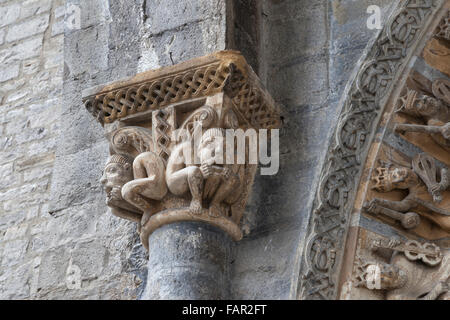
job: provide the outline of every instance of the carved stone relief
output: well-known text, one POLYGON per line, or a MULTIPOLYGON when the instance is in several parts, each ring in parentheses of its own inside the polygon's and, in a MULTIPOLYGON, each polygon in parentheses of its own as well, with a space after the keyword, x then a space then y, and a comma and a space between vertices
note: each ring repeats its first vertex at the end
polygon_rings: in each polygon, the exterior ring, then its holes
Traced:
POLYGON ((446 300, 450 299, 450 253, 442 253, 439 247, 431 243, 421 243, 415 240, 403 241, 396 239, 375 239, 369 238, 367 242, 369 243, 368 250, 372 251, 373 255, 379 259, 373 261, 369 258, 360 258, 355 265, 355 286, 365 288, 376 291, 382 295, 383 299, 392 300, 446 300))
MULTIPOLYGON (((375 152, 372 144, 374 137, 379 138, 376 134, 377 124, 380 119, 387 101, 397 84, 402 72, 429 26, 438 9, 442 7, 443 1, 410 0, 400 2, 396 11, 386 24, 363 63, 353 82, 348 86, 337 128, 327 156, 321 176, 312 214, 306 245, 304 249, 297 291, 299 299, 336 299, 340 291, 341 272, 344 260, 348 259, 345 247, 352 213, 362 208, 354 209, 355 199, 359 201, 361 197, 358 185, 363 173, 366 156, 375 152)), ((418 217, 415 213, 403 219, 406 226, 417 223, 418 217)), ((400 215, 383 209, 384 213, 388 212, 401 221, 404 213, 400 215)), ((386 120, 384 117, 381 121, 384 125, 386 120)), ((392 174, 386 170, 385 174, 392 174)))
MULTIPOLYGON (((425 35, 408 67, 396 75, 398 80, 392 94, 386 98, 376 132, 370 146, 363 166, 363 170, 351 211, 352 222, 344 253, 345 265, 338 279, 340 299, 434 300, 439 299, 450 299, 449 287, 450 281, 450 134, 449 79, 446 75, 444 57, 429 60, 430 49, 434 44, 447 45, 442 32, 427 32, 425 27, 425 35)), ((439 23, 440 31, 447 20, 449 3, 445 2, 438 15, 443 18, 430 24, 429 30, 434 30, 439 23)))
POLYGON ((148 237, 156 229, 166 224, 183 221, 202 221, 213 225, 225 231, 235 240, 240 240, 243 236, 240 225, 257 166, 248 162, 240 163, 224 161, 227 156, 235 157, 236 149, 228 150, 225 144, 225 129, 275 129, 280 125, 279 109, 260 83, 256 76, 239 53, 232 51, 223 51, 174 66, 144 73, 129 79, 91 90, 86 94, 85 103, 87 108, 105 128, 110 142, 111 156, 105 168, 102 179, 107 195, 107 203, 114 215, 137 222, 142 243, 148 250, 148 237))

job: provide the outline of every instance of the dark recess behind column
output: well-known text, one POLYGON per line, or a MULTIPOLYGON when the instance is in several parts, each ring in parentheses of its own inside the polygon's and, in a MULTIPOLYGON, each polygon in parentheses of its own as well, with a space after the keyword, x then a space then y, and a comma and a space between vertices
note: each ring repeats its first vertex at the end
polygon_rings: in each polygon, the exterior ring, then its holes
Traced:
POLYGON ((261 1, 255 0, 228 0, 227 19, 227 49, 232 49, 241 51, 247 61, 252 67, 254 71, 258 74, 259 70, 260 37, 261 1))

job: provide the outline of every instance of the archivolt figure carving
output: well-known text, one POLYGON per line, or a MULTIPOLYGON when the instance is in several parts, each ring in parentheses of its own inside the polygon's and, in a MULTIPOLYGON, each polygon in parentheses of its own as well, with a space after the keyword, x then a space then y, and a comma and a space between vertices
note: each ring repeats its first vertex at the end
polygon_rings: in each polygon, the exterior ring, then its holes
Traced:
POLYGON ((450 300, 450 256, 448 253, 442 254, 440 248, 433 244, 429 243, 420 243, 414 240, 405 242, 395 239, 386 239, 383 241, 376 240, 372 245, 372 250, 381 257, 387 258, 388 262, 369 262, 359 261, 358 270, 356 276, 357 286, 366 288, 372 290, 384 290, 386 300, 450 300))
POLYGON ((412 168, 403 167, 390 164, 376 168, 376 172, 373 178, 373 187, 376 191, 385 193, 397 189, 408 190, 408 195, 400 201, 394 201, 376 198, 365 204, 366 210, 373 214, 383 214, 401 222, 402 226, 407 229, 411 229, 417 227, 420 222, 419 214, 426 217, 447 232, 450 232, 450 207, 446 204, 439 204, 442 200, 441 192, 447 190, 450 185, 450 177, 448 169, 444 168, 440 170, 440 182, 437 181, 437 170, 435 164, 435 160, 426 154, 419 154, 413 160, 412 168))
MULTIPOLYGON (((430 134, 435 141, 440 145, 446 148, 450 148, 450 106, 443 101, 416 91, 408 89, 406 96, 402 98, 402 103, 398 111, 421 119, 425 122, 425 125, 411 124, 397 124, 394 130, 401 133, 406 132, 422 132, 430 134)), ((437 92, 438 91, 437 86, 435 86, 437 92)))

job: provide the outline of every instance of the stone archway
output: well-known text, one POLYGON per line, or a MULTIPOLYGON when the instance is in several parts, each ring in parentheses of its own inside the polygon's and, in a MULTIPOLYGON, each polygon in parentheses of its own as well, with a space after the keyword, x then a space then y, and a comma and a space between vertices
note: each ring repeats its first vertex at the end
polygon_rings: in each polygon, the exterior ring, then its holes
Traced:
MULTIPOLYGON (((369 49, 353 79, 346 88, 338 123, 322 170, 320 182, 316 195, 302 259, 297 294, 298 299, 383 298, 380 292, 370 297, 351 293, 355 283, 354 265, 356 260, 356 248, 362 240, 362 230, 366 230, 372 219, 364 213, 364 204, 367 188, 378 157, 378 152, 385 139, 391 137, 390 131, 397 115, 395 106, 408 85, 419 87, 430 86, 425 77, 410 77, 414 72, 414 67, 423 61, 424 53, 433 56, 435 65, 440 63, 435 48, 429 49, 431 40, 448 36, 445 28, 439 28, 439 24, 445 23, 450 3, 446 1, 408 0, 400 3, 373 44, 369 45, 369 49)), ((441 94, 449 88, 438 82, 435 91, 441 94)), ((377 227, 389 225, 386 221, 379 221, 371 227, 377 232, 377 227)), ((394 220, 392 227, 385 227, 395 233, 398 227, 394 220)), ((409 238, 425 237, 423 232, 409 238)), ((414 214, 410 223, 414 223, 414 214)))

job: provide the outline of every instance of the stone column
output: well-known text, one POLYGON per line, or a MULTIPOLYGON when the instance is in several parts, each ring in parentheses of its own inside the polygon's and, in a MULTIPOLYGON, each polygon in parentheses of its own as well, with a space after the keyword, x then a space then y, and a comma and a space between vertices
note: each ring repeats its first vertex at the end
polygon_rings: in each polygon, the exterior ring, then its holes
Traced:
POLYGON ((230 254, 233 241, 226 233, 218 228, 199 222, 179 222, 172 224, 166 225, 156 230, 149 238, 149 256, 147 286, 142 298, 151 300, 158 299, 192 299, 196 300, 213 299, 229 299, 229 280, 230 254))
MULTIPOLYGON (((241 54, 236 51, 222 51, 184 62, 176 65, 142 73, 128 79, 86 90, 84 99, 87 109, 104 127, 110 143, 111 156, 107 162, 101 181, 104 185, 107 195, 107 204, 114 215, 136 222, 142 243, 149 252, 148 277, 143 299, 229 299, 229 276, 230 254, 233 241, 239 241, 243 235, 240 225, 256 171, 257 164, 249 162, 250 145, 246 146, 247 159, 244 164, 238 163, 236 158, 224 163, 228 146, 225 139, 225 130, 269 129, 278 128, 280 123, 279 110, 241 54)), ((236 156, 238 145, 237 141, 230 150, 236 156)))

